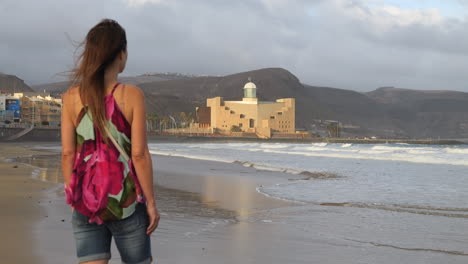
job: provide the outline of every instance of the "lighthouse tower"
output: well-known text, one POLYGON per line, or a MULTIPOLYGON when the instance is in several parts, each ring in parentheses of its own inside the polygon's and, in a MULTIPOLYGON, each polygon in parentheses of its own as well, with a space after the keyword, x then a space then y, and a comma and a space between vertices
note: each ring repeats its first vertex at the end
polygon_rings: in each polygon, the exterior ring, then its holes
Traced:
POLYGON ((249 82, 245 84, 244 89, 243 87, 244 93, 243 101, 248 101, 257 102, 258 100, 258 98, 256 96, 256 89, 257 89, 256 85, 252 82, 250 76, 249 78, 249 82))

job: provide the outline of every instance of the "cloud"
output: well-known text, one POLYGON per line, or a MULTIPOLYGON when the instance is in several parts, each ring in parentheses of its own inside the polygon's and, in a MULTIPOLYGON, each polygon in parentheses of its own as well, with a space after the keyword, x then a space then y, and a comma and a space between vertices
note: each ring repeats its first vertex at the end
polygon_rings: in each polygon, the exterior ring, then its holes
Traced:
POLYGON ((138 7, 143 6, 147 4, 160 4, 166 1, 162 0, 127 0, 128 5, 131 7, 138 7))
POLYGON ((118 0, 99 2, 89 0, 73 1, 46 0, 40 1, 23 1, 5 0, 0 3, 0 23, 7 26, 0 27, 0 72, 14 73, 30 83, 47 82, 55 79, 54 74, 72 68, 74 47, 66 35, 77 41, 82 40, 88 30, 102 18, 109 17, 117 20, 126 28, 129 45, 129 60, 125 74, 130 75, 159 71, 171 71, 189 73, 222 75, 265 67, 283 67, 293 72, 305 83, 366 91, 388 85, 418 89, 444 89, 468 91, 465 69, 468 69, 468 21, 444 16, 437 7, 427 9, 408 9, 388 4, 384 1, 358 0, 293 0, 289 1, 273 0, 118 0), (90 10, 81 14, 75 10, 90 10))

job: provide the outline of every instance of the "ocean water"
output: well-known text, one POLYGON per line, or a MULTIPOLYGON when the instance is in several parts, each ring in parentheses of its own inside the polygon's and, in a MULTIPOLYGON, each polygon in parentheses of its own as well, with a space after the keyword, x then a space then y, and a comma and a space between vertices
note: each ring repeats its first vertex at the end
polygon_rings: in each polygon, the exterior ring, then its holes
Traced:
POLYGON ((163 143, 149 143, 150 152, 154 154, 241 164, 247 167, 253 167, 260 170, 280 171, 302 176, 303 180, 296 180, 269 186, 263 186, 256 188, 259 192, 271 197, 295 201, 307 204, 369 208, 432 215, 468 218, 468 145, 449 146, 445 145, 381 144, 347 144, 325 143, 296 144, 280 143, 163 143))
MULTIPOLYGON (((326 245, 328 249, 340 245, 346 248, 361 248, 361 253, 351 253, 360 260, 352 263, 466 263, 468 256, 468 145, 460 146, 393 144, 366 145, 362 144, 329 144, 239 143, 163 144, 150 144, 151 153, 156 154, 235 163, 261 170, 281 171, 297 175, 292 179, 268 186, 259 186, 256 191, 274 198, 297 201, 300 206, 282 209, 263 216, 277 225, 277 231, 286 230, 284 236, 297 236, 309 242, 320 238, 319 246, 326 245), (397 259, 387 257, 396 255, 397 259)), ((335 263, 346 263, 343 259, 335 263)))
POLYGON ((225 162, 233 162, 263 170, 281 171, 304 175, 304 180, 293 181, 272 186, 259 187, 258 191, 273 197, 314 204, 329 203, 335 205, 378 208, 391 210, 416 211, 423 213, 454 215, 468 218, 468 146, 445 146, 398 144, 381 144, 375 145, 315 143, 309 144, 257 143, 207 143, 201 144, 175 143, 159 144, 150 144, 150 150, 152 154, 168 155, 225 162))

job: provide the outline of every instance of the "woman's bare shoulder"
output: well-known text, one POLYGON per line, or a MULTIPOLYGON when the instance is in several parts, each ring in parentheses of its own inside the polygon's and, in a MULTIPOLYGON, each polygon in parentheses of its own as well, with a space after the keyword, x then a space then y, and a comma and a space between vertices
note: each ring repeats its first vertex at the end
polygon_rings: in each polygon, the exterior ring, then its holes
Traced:
POLYGON ((142 90, 138 87, 134 85, 129 84, 125 84, 125 90, 126 88, 125 95, 126 99, 131 103, 135 104, 138 103, 142 103, 140 102, 144 100, 144 94, 142 90))
POLYGON ((79 86, 71 86, 63 93, 66 94, 78 94, 79 92, 79 86))
POLYGON ((141 89, 141 88, 138 87, 134 85, 130 84, 125 84, 125 88, 129 90, 127 91, 131 93, 131 94, 136 93, 143 93, 141 89))
POLYGON ((79 100, 79 86, 70 86, 62 95, 63 104, 64 103, 70 103, 76 101, 78 98, 79 100))

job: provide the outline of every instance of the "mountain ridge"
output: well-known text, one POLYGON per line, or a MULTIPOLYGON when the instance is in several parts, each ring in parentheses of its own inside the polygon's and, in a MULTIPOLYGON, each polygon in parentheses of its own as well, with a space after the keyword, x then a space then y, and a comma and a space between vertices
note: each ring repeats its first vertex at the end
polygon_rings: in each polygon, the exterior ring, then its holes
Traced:
MULTIPOLYGON (((381 137, 418 138, 438 137, 449 138, 468 138, 468 93, 457 91, 433 90, 417 90, 389 87, 381 87, 369 92, 365 92, 329 87, 314 86, 301 83, 299 79, 288 70, 281 68, 265 68, 222 76, 179 76, 175 74, 170 76, 152 75, 119 78, 123 82, 137 84, 146 95, 146 109, 148 113, 157 113, 161 115, 175 114, 179 112, 194 112, 196 106, 206 106, 206 98, 220 96, 227 100, 242 100, 243 94, 243 87, 250 78, 257 86, 257 97, 262 101, 273 101, 279 98, 285 98, 292 97, 296 98, 296 128, 314 131, 323 130, 323 120, 336 120, 346 126, 358 128, 351 131, 344 130, 343 136, 369 136, 373 135, 381 137)), ((58 94, 68 88, 63 82, 55 87, 58 94)), ((34 86, 35 90, 42 87, 34 86)))
POLYGON ((4 74, 6 73, 0 73, 0 91, 2 92, 9 93, 30 92, 34 92, 34 90, 30 87, 21 79, 14 75, 4 74))

